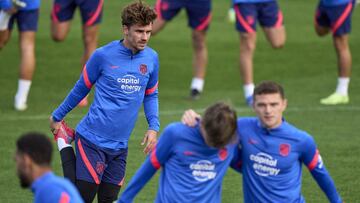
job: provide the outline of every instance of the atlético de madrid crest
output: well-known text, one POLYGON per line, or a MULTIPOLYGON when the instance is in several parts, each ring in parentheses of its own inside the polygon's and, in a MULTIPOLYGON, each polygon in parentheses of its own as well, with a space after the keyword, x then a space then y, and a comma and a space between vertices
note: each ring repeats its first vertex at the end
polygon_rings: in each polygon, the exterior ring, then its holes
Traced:
POLYGON ((281 156, 288 156, 291 150, 291 148, 290 144, 282 143, 284 144, 280 144, 279 151, 281 156))
POLYGON ((145 64, 141 64, 139 68, 140 73, 144 75, 147 73, 147 65, 145 64))

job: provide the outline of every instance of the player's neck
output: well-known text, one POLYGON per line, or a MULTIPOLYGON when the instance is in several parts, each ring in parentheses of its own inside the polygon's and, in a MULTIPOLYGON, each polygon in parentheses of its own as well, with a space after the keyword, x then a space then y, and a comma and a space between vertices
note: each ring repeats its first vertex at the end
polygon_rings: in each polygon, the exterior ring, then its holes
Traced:
POLYGON ((33 171, 32 176, 33 180, 35 180, 42 176, 46 173, 51 172, 51 168, 46 166, 35 166, 34 170, 33 171))
POLYGON ((131 45, 126 39, 126 37, 122 42, 123 46, 131 50, 132 54, 134 55, 140 51, 138 50, 132 46, 131 45))

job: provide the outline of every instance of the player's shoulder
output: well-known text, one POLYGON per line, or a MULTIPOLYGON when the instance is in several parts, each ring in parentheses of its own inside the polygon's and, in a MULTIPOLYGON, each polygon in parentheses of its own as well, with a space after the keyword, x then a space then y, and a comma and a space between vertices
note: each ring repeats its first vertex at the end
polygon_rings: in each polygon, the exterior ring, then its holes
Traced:
POLYGON ((191 128, 192 127, 189 127, 180 122, 175 122, 171 123, 167 126, 166 127, 164 130, 165 133, 165 131, 167 132, 176 133, 183 130, 191 128))
POLYGON ((237 120, 237 122, 238 128, 245 127, 249 127, 257 124, 258 120, 256 117, 239 117, 237 120))
POLYGON ((158 54, 155 50, 148 46, 146 46, 146 49, 145 47, 144 52, 145 54, 155 58, 158 58, 158 54))
POLYGON ((110 51, 114 49, 117 49, 119 46, 119 41, 117 40, 113 41, 112 41, 107 44, 96 49, 97 52, 102 52, 100 53, 110 51))
POLYGON ((171 136, 172 139, 181 139, 184 137, 189 137, 191 133, 192 134, 196 132, 197 127, 190 127, 180 122, 175 122, 170 124, 164 129, 163 134, 167 134, 167 136, 171 136))
POLYGON ((305 143, 314 142, 314 140, 312 136, 307 132, 298 128, 291 124, 287 122, 285 122, 284 125, 286 125, 286 130, 289 135, 296 137, 300 142, 305 143))

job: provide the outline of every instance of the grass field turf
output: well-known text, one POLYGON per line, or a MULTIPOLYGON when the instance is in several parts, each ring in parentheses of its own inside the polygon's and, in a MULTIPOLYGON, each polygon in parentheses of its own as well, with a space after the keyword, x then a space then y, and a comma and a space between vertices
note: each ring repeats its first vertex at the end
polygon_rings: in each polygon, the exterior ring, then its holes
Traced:
MULTIPOLYGON (((341 195, 346 202, 360 202, 360 160, 356 158, 360 151, 359 145, 360 119, 360 56, 360 14, 357 7, 353 15, 353 29, 350 39, 350 44, 353 56, 353 70, 350 88, 350 105, 329 107, 319 105, 319 99, 330 94, 334 90, 336 82, 336 59, 330 36, 318 39, 313 29, 313 16, 317 2, 308 0, 280 0, 280 5, 283 11, 287 34, 287 43, 283 50, 272 51, 259 28, 257 48, 254 62, 256 82, 269 79, 277 81, 284 85, 289 103, 289 108, 284 117, 290 122, 313 135, 318 145, 325 163, 341 195)), ((0 132, 1 136, 0 149, 0 202, 32 202, 32 194, 27 190, 21 190, 15 172, 15 165, 12 158, 16 139, 21 133, 31 130, 46 132, 51 137, 48 127, 48 117, 52 111, 63 99, 79 77, 82 49, 80 21, 77 13, 67 40, 63 43, 52 42, 50 38, 50 11, 51 1, 42 1, 36 51, 37 57, 37 68, 28 102, 29 108, 26 112, 16 112, 12 109, 13 99, 17 86, 18 65, 19 61, 17 32, 15 31, 7 47, 0 52, 0 132)), ((186 17, 184 11, 160 33, 151 39, 150 45, 159 52, 161 65, 160 74, 160 114, 162 129, 169 123, 180 119, 181 112, 189 107, 199 110, 218 100, 229 100, 236 106, 239 116, 253 115, 252 111, 244 104, 238 66, 238 35, 233 26, 225 21, 230 1, 213 0, 213 19, 208 36, 209 58, 208 72, 204 93, 199 101, 193 102, 184 99, 188 96, 191 77, 191 54, 190 31, 187 27, 186 17)), ((121 37, 119 14, 120 10, 128 1, 107 0, 105 4, 105 11, 100 33, 100 46, 121 37)), ((127 169, 127 182, 131 178, 144 159, 140 143, 146 128, 146 122, 141 113, 129 144, 129 153, 127 169)), ((242 202, 241 177, 230 169, 223 184, 223 202, 242 202)), ((327 202, 326 198, 304 167, 302 192, 308 202, 327 202)), ((157 179, 153 179, 141 192, 135 202, 151 202, 156 195, 157 179)), ((87 109, 74 109, 66 119, 70 125, 75 126, 87 109)), ((58 152, 54 151, 53 167, 55 172, 61 175, 61 167, 58 152)))

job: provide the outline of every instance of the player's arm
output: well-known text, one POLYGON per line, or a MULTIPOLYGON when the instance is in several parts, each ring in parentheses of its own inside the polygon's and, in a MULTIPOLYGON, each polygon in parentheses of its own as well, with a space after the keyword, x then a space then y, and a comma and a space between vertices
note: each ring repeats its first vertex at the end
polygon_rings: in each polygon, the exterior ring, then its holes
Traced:
POLYGON ((174 130, 169 125, 164 131, 160 137, 159 142, 155 146, 145 161, 140 168, 133 177, 118 201, 118 203, 127 203, 132 202, 137 194, 146 184, 152 177, 161 166, 164 165, 169 158, 172 151, 172 146, 175 145, 174 135, 174 130))
POLYGON ((230 167, 236 171, 236 172, 241 173, 242 173, 241 168, 242 170, 242 155, 241 146, 242 145, 238 144, 234 147, 234 155, 230 164, 230 167))
POLYGON ((145 134, 142 144, 143 146, 146 142, 146 145, 144 149, 144 153, 149 153, 156 143, 157 139, 157 131, 158 133, 160 128, 159 115, 158 92, 158 82, 159 68, 159 64, 157 54, 154 60, 154 69, 150 74, 150 78, 145 91, 145 94, 143 102, 145 115, 148 123, 149 127, 145 134))
POLYGON ((94 53, 85 65, 79 79, 73 88, 59 107, 52 113, 52 117, 50 119, 50 127, 55 130, 57 123, 61 121, 65 116, 69 112, 78 105, 78 104, 90 91, 93 85, 101 74, 101 66, 102 56, 96 50, 94 53))
POLYGON ((336 189, 335 183, 334 182, 326 169, 321 157, 319 151, 316 146, 315 142, 312 137, 308 136, 310 137, 304 142, 304 146, 302 147, 303 151, 302 150, 301 158, 304 164, 306 165, 310 172, 313 177, 322 190, 326 195, 328 199, 331 203, 340 203, 342 202, 341 198, 336 189))

